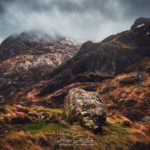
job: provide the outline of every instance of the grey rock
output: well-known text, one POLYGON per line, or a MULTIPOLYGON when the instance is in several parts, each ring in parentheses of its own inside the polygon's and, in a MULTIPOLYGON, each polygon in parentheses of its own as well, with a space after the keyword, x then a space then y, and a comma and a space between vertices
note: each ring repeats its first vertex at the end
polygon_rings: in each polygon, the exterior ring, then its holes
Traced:
POLYGON ((107 111, 106 106, 102 100, 99 94, 95 92, 92 92, 86 91, 82 89, 75 88, 70 90, 68 95, 66 96, 64 106, 66 112, 67 118, 72 117, 70 118, 75 118, 75 120, 77 120, 85 127, 92 130, 96 130, 99 129, 100 126, 105 123, 107 111))

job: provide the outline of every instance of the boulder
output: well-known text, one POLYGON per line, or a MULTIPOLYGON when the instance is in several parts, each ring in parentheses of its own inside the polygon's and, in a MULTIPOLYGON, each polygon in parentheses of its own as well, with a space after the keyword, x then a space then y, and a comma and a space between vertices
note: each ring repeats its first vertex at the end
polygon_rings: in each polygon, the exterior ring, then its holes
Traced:
POLYGON ((100 126, 104 124, 106 120, 106 116, 107 112, 106 106, 102 100, 99 94, 95 92, 91 92, 83 90, 84 89, 75 88, 73 89, 71 89, 68 94, 65 98, 64 106, 67 118, 74 118, 74 120, 80 121, 81 124, 85 127, 91 130, 96 130, 100 128, 100 126))

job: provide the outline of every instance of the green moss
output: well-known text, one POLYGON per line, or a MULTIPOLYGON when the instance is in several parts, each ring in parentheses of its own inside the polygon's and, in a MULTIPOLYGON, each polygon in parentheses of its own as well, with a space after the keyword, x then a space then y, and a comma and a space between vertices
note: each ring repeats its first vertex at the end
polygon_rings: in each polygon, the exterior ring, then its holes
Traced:
POLYGON ((61 125, 56 122, 40 122, 36 123, 33 123, 26 126, 25 127, 25 131, 31 134, 44 133, 50 133, 55 132, 59 130, 65 130, 65 127, 61 125))

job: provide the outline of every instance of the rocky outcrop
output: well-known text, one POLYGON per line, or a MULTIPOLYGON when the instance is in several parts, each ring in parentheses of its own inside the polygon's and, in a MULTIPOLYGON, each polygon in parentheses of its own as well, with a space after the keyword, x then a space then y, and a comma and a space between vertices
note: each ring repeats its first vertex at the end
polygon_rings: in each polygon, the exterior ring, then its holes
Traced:
POLYGON ((100 126, 105 123, 106 119, 106 114, 107 112, 106 107, 99 94, 95 92, 88 92, 82 89, 74 88, 76 89, 71 89, 65 99, 64 107, 66 112, 67 118, 73 118, 76 120, 80 121, 82 124, 84 126, 89 129, 94 130, 100 129, 99 128, 100 126))

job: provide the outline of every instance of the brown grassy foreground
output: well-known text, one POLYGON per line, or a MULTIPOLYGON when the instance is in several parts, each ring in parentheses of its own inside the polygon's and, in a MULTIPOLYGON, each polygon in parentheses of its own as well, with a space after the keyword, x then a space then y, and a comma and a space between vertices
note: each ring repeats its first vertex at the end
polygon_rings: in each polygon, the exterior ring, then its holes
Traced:
POLYGON ((81 126, 78 122, 71 124, 65 120, 63 110, 59 109, 47 109, 47 108, 32 106, 34 107, 25 107, 18 105, 14 106, 6 106, 1 108, 0 117, 1 126, 0 127, 0 149, 3 150, 44 150, 55 149, 58 147, 65 150, 76 149, 99 150, 97 149, 104 150, 114 150, 119 149, 124 150, 148 148, 150 141, 149 136, 150 130, 150 126, 147 124, 140 124, 136 122, 133 122, 119 114, 109 114, 106 125, 102 126, 101 131, 97 134, 95 134, 91 131, 87 130, 81 126))

